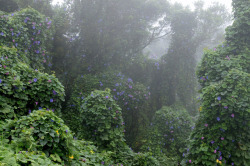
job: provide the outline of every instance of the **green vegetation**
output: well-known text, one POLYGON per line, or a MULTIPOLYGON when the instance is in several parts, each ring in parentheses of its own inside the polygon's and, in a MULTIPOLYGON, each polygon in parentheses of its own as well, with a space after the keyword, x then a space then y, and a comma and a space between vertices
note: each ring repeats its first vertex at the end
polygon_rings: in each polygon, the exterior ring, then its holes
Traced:
POLYGON ((250 165, 250 85, 250 0, 233 0, 234 23, 222 34, 230 17, 224 6, 216 3, 205 9, 203 1, 196 2, 194 11, 177 3, 173 4, 165 0, 127 0, 90 1, 86 0, 64 0, 61 5, 52 5, 52 0, 0 0, 0 162, 0 166, 158 166, 194 165, 199 166, 229 165, 244 166, 250 165), (163 40, 166 52, 154 60, 150 54, 145 53, 144 49, 159 39, 163 40), (201 61, 198 63, 203 46, 216 48, 205 48, 201 61))
POLYGON ((222 165, 250 165, 250 159, 249 153, 250 149, 249 124, 250 119, 249 100, 249 83, 250 79, 249 56, 249 49, 248 40, 243 40, 245 34, 249 34, 249 25, 247 25, 248 29, 237 29, 243 26, 242 24, 249 23, 249 18, 245 19, 250 13, 250 9, 241 7, 245 5, 249 6, 250 2, 242 0, 243 1, 232 1, 235 9, 234 16, 240 18, 235 20, 232 26, 228 28, 226 33, 227 39, 225 43, 212 50, 206 50, 202 61, 198 67, 197 75, 200 79, 201 89, 200 91, 202 95, 201 100, 201 112, 194 130, 191 134, 190 141, 190 149, 186 155, 186 160, 182 161, 184 165, 215 165, 215 163, 222 165), (231 35, 235 35, 232 39, 231 35))

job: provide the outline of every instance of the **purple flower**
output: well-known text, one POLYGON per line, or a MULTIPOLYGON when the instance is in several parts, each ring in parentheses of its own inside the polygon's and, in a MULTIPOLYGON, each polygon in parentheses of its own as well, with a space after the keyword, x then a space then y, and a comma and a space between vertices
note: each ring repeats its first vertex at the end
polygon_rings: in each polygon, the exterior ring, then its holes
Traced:
POLYGON ((231 117, 234 118, 234 114, 231 114, 231 117))
POLYGON ((189 164, 190 163, 193 161, 189 160, 189 164))
POLYGON ((211 141, 211 144, 214 144, 215 141, 211 141))
POLYGON ((68 133, 68 130, 66 130, 66 133, 68 133))
POLYGON ((53 101, 53 99, 50 99, 51 104, 53 101))
POLYGON ((221 137, 221 140, 224 140, 224 137, 221 137))
POLYGON ((4 33, 2 32, 0 33, 3 37, 4 35, 4 33))
POLYGON ((220 96, 216 98, 218 99, 216 100, 219 100, 220 102, 221 98, 220 96))
POLYGON ((220 121, 220 117, 217 117, 217 121, 220 121))
POLYGON ((228 106, 224 106, 225 109, 228 109, 228 106))
POLYGON ((218 152, 216 151, 218 150, 214 150, 214 153, 218 152))
POLYGON ((35 78, 33 80, 34 82, 38 82, 36 81, 39 79, 35 78))
POLYGON ((128 78, 128 82, 132 82, 134 81, 130 78, 128 78))
POLYGON ((53 94, 56 95, 58 93, 54 90, 53 89, 53 94))
POLYGON ((205 124, 205 127, 208 127, 208 124, 205 124))
POLYGON ((107 99, 110 97, 108 96, 104 97, 107 99))
POLYGON ((104 162, 102 160, 101 164, 104 165, 104 162))
POLYGON ((2 81, 0 78, 0 85, 2 81))

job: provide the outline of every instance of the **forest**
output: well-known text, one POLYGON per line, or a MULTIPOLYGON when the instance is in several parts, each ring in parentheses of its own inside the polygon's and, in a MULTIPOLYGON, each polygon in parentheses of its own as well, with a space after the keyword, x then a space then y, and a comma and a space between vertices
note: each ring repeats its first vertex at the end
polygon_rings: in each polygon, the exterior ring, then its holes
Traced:
POLYGON ((206 6, 204 1, 196 1, 191 8, 180 3, 174 3, 169 0, 65 0, 56 4, 51 0, 0 0, 0 166, 169 166, 250 166, 250 0, 232 0, 232 13, 223 4, 215 3, 206 6))

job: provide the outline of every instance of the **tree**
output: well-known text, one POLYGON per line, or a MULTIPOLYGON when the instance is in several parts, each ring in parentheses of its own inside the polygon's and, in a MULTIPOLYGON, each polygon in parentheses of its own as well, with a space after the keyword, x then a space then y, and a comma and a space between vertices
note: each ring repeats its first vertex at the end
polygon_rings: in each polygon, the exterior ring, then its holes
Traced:
POLYGON ((196 56, 196 52, 200 45, 213 37, 215 32, 220 28, 227 22, 228 14, 225 9, 225 7, 217 4, 215 4, 207 9, 203 9, 203 3, 200 2, 196 7, 194 11, 190 11, 190 9, 184 7, 179 4, 175 4, 173 7, 174 12, 171 21, 171 42, 167 54, 162 56, 160 62, 159 61, 160 70, 156 78, 152 80, 152 84, 157 86, 151 86, 153 93, 156 92, 160 98, 156 98, 157 104, 159 107, 163 105, 171 105, 178 101, 179 101, 187 108, 190 113, 195 114, 196 104, 195 99, 197 94, 196 93, 197 82, 195 78, 196 56))
POLYGON ((249 165, 250 161, 249 150, 250 152, 249 139, 250 131, 249 124, 250 120, 249 103, 249 88, 250 72, 249 63, 250 59, 249 40, 243 35, 250 34, 249 19, 250 10, 244 7, 250 5, 250 1, 240 0, 233 0, 234 14, 235 20, 232 26, 227 28, 225 44, 224 43, 213 50, 206 50, 202 60, 198 67, 197 74, 201 87, 200 91, 202 95, 201 100, 200 116, 192 133, 190 139, 190 147, 185 160, 183 160, 183 165, 215 165, 216 163, 220 165, 249 165))

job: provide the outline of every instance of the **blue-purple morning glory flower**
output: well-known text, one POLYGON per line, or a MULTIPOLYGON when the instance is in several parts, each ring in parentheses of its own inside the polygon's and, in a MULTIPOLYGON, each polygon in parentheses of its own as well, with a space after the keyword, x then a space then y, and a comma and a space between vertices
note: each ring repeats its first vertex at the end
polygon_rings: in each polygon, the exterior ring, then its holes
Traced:
POLYGON ((50 99, 50 102, 53 102, 53 99, 50 99))
POLYGON ((132 82, 134 81, 130 78, 128 78, 128 82, 132 82))
POLYGON ((219 100, 220 102, 221 98, 220 96, 216 98, 218 99, 216 100, 219 100))
POLYGON ((52 91, 55 96, 56 94, 58 93, 54 90, 52 91))
POLYGON ((0 83, 1 85, 2 81, 0 78, 0 83))
POLYGON ((33 80, 34 82, 38 82, 36 81, 39 79, 35 78, 33 80))
POLYGON ((4 35, 4 33, 2 32, 0 33, 3 37, 4 35))
POLYGON ((217 121, 220 121, 220 117, 217 117, 217 121))

